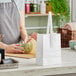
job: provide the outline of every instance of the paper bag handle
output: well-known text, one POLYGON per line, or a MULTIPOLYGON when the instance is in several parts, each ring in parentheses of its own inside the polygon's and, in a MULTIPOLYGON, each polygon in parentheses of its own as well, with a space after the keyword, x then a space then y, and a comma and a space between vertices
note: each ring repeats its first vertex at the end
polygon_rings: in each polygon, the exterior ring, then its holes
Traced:
POLYGON ((53 29, 52 20, 52 13, 50 11, 48 15, 48 20, 46 33, 48 34, 51 33, 49 34, 53 33, 53 29))

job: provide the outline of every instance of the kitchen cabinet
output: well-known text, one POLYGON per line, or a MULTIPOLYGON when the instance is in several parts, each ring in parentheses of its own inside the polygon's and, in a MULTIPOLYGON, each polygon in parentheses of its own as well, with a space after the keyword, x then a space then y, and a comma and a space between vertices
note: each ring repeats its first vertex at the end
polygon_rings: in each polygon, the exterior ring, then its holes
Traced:
POLYGON ((48 14, 26 14, 25 17, 25 25, 28 32, 29 30, 29 33, 34 32, 45 33, 46 32, 46 28, 48 16, 48 14))
MULTIPOLYGON (((26 14, 25 17, 25 25, 27 30, 29 34, 33 32, 44 33, 46 33, 47 24, 48 20, 48 14, 26 14)), ((53 23, 54 27, 54 31, 58 26, 56 24, 58 23, 53 23)), ((52 17, 54 18, 54 14, 52 17)))
MULTIPOLYGON (((29 34, 33 32, 44 33, 46 33, 47 24, 48 18, 48 14, 47 13, 45 14, 25 14, 25 24, 27 31, 29 34)), ((37 0, 37 1, 39 4, 41 0, 37 0)), ((33 0, 30 1, 32 2, 33 0)), ((45 0, 45 1, 46 1, 47 0, 45 0)), ((26 2, 26 1, 25 0, 25 2, 26 2)))
MULTIPOLYGON (((48 14, 25 14, 25 25, 28 33, 31 34, 32 32, 45 33, 46 33, 47 24, 48 18, 48 14)), ((55 32, 56 32, 58 27, 59 27, 59 23, 58 18, 55 23, 54 21, 54 18, 56 18, 53 14, 52 18, 53 16, 53 27, 55 32)), ((42 0, 38 0, 38 4, 40 1, 42 0)), ((64 25, 64 22, 63 24, 61 23, 60 25, 64 25)), ((32 1, 34 0, 30 0, 32 1)), ((46 1, 48 0, 44 0, 46 1)), ((59 15, 58 14, 58 16, 59 16, 59 15)))

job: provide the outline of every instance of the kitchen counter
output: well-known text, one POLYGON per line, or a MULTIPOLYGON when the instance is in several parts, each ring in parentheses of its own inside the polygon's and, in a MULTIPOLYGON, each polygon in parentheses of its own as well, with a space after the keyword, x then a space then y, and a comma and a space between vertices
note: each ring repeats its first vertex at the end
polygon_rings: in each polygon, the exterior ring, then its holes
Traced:
POLYGON ((40 66, 36 65, 36 61, 35 63, 36 59, 35 58, 31 59, 16 58, 12 57, 10 58, 13 58, 19 61, 19 67, 15 69, 8 69, 0 70, 0 76, 39 76, 50 75, 63 74, 76 73, 76 51, 72 50, 71 51, 68 47, 67 49, 62 49, 62 63, 59 65, 44 66, 40 66))

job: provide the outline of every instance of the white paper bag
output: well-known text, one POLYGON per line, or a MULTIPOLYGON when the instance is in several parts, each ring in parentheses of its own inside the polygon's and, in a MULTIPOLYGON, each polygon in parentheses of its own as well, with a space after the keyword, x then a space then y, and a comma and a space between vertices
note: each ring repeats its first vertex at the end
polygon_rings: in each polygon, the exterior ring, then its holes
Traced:
MULTIPOLYGON (((36 58, 36 63, 39 65, 50 65, 61 64, 61 40, 60 42, 61 38, 60 40, 60 34, 54 33, 50 31, 50 34, 46 33, 48 34, 38 34, 37 37, 37 45, 36 58)), ((48 26, 47 25, 47 27, 48 27, 48 26)), ((48 30, 48 29, 47 28, 47 30, 48 30)), ((52 29, 51 28, 51 30, 52 30, 52 29)))
POLYGON ((37 45, 36 58, 36 63, 39 65, 48 65, 61 64, 61 53, 60 42, 59 37, 60 39, 60 34, 58 34, 57 33, 57 37, 54 36, 56 36, 54 33, 53 35, 53 39, 55 37, 56 38, 56 42, 54 39, 51 41, 54 42, 52 46, 52 43, 50 43, 51 39, 50 38, 50 34, 38 34, 37 38, 38 40, 37 41, 37 45), (55 45, 55 46, 54 47, 54 45, 55 45))

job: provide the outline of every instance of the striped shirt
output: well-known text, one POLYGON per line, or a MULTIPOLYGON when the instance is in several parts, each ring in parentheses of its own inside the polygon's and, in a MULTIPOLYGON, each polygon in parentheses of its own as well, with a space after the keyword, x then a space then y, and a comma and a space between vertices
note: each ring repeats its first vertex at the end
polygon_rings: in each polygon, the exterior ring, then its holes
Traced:
MULTIPOLYGON (((25 0, 14 0, 16 4, 19 11, 19 12, 24 9, 25 0)), ((0 4, 1 3, 11 2, 11 0, 0 0, 0 4)))

